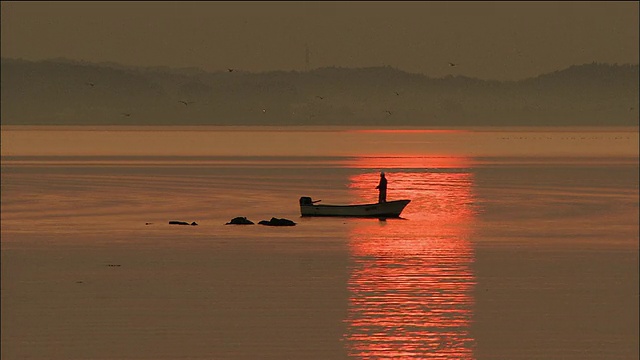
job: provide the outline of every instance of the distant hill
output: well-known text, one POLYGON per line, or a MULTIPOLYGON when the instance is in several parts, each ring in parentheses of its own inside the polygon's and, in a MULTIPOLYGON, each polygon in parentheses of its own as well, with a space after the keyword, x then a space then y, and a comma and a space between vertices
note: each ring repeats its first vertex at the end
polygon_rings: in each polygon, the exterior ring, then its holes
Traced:
POLYGON ((3 58, 1 62, 1 124, 122 125, 343 125, 454 126, 510 125, 515 126, 638 126, 639 65, 584 64, 519 81, 504 82, 483 80, 459 76, 436 78, 405 72, 391 67, 349 68, 328 67, 305 72, 274 72, 252 73, 237 70, 212 73, 193 68, 180 69, 131 67, 110 63, 97 64, 61 59, 35 62, 3 58))

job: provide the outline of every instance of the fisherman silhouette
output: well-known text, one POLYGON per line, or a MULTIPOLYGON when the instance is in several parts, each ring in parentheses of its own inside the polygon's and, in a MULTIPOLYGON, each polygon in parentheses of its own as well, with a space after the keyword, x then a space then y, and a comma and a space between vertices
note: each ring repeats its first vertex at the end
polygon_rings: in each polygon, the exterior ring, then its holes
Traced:
POLYGON ((378 203, 384 203, 386 202, 387 184, 387 180, 385 177, 385 173, 381 171, 380 176, 380 181, 376 189, 379 189, 379 196, 378 203))

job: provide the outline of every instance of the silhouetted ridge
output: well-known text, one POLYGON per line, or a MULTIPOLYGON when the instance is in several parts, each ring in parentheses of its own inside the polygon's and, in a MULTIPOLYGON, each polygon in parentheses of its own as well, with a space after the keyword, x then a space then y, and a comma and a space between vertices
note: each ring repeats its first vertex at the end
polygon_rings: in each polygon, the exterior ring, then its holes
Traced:
POLYGON ((24 60, 2 58, 1 88, 1 115, 3 124, 42 124, 221 125, 360 125, 449 126, 509 125, 522 126, 551 125, 603 125, 638 126, 638 65, 599 64, 595 63, 579 65, 519 81, 498 81, 451 75, 439 78, 406 72, 389 66, 355 68, 325 67, 307 71, 276 71, 253 73, 238 69, 207 72, 195 68, 173 69, 161 67, 132 67, 110 63, 91 64, 87 62, 62 59, 33 62, 24 60))

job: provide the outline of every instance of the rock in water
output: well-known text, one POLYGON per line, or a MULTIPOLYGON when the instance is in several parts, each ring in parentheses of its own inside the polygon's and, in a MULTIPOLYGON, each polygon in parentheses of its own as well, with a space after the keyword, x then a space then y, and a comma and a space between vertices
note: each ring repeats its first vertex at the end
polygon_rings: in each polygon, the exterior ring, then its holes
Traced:
POLYGON ((247 217, 235 217, 229 222, 224 225, 228 225, 231 224, 244 225, 253 225, 254 223, 246 218, 247 217))
POLYGON ((180 225, 191 225, 187 222, 181 221, 169 221, 169 224, 180 225))
POLYGON ((277 218, 273 217, 270 221, 263 220, 259 222, 259 224, 269 226, 294 226, 297 224, 296 223, 288 219, 282 218, 277 218))

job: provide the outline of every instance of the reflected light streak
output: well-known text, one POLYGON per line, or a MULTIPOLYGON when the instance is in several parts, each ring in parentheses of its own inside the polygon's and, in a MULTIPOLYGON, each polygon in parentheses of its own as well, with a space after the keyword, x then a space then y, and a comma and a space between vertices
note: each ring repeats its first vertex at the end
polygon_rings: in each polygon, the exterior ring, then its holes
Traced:
MULTIPOLYGON (((375 187, 379 178, 379 169, 385 171, 389 182, 388 199, 412 199, 403 213, 403 219, 389 219, 385 221, 366 219, 358 220, 350 233, 352 268, 349 282, 350 302, 346 336, 349 355, 354 358, 473 359, 474 340, 470 332, 473 302, 472 291, 475 284, 475 277, 472 271, 474 256, 470 242, 475 212, 473 205, 473 176, 466 168, 458 169, 452 167, 403 169, 399 171, 388 170, 399 164, 388 158, 374 158, 367 164, 367 158, 361 158, 359 164, 375 170, 350 177, 350 188, 355 202, 377 198, 375 187)), ((466 159, 455 159, 453 163, 464 163, 466 159)))
POLYGON ((370 133, 393 134, 443 134, 441 133, 454 134, 468 133, 472 131, 465 129, 453 129, 449 128, 437 129, 416 129, 412 128, 402 129, 396 127, 387 129, 374 128, 376 129, 353 129, 345 130, 346 132, 361 133, 370 133))

